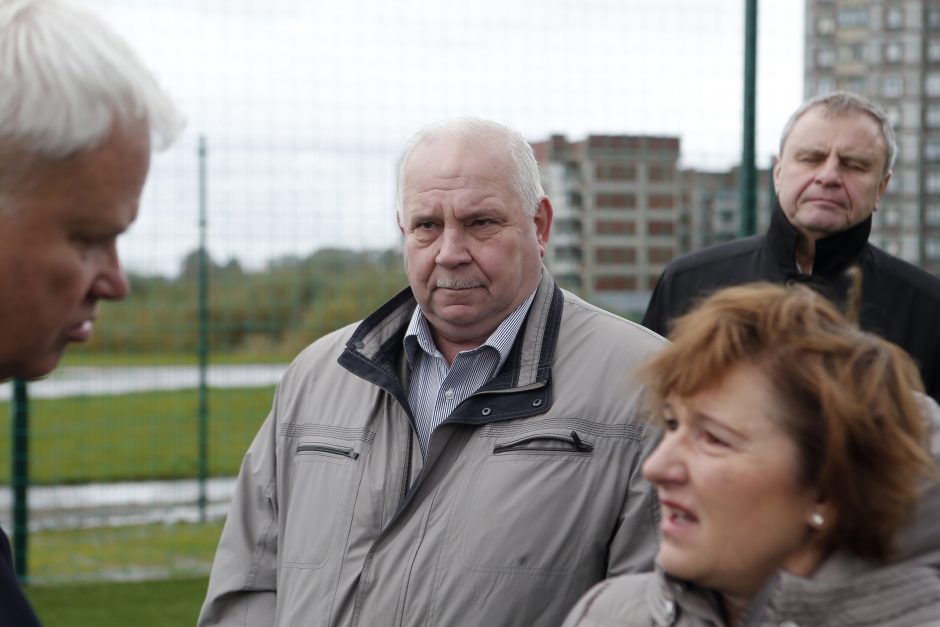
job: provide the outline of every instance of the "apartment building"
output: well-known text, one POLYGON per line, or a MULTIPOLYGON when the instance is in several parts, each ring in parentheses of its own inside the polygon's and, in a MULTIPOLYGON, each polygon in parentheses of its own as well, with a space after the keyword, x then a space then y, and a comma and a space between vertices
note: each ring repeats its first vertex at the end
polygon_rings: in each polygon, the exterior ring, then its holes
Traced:
POLYGON ((806 97, 839 89, 848 90, 865 95, 885 108, 898 134, 899 155, 887 193, 874 217, 872 241, 892 253, 940 275, 940 0, 806 0, 804 88, 806 97))
MULTIPOLYGON (((692 250, 738 237, 741 225, 738 166, 726 171, 679 170, 680 138, 664 136, 592 135, 581 141, 570 141, 561 135, 554 135, 546 141, 532 143, 540 168, 543 185, 554 203, 554 222, 545 262, 559 283, 597 304, 618 312, 643 312, 660 273, 673 258, 692 250)), ((758 231, 764 231, 769 223, 771 199, 770 170, 759 170, 757 219, 758 231)))
POLYGON ((665 265, 678 253, 677 234, 681 179, 677 168, 680 143, 678 137, 591 135, 581 141, 568 141, 564 136, 556 135, 545 141, 532 143, 540 167, 543 184, 553 201, 554 213, 553 229, 546 261, 559 283, 583 295, 598 304, 618 311, 641 311, 655 282, 665 265))

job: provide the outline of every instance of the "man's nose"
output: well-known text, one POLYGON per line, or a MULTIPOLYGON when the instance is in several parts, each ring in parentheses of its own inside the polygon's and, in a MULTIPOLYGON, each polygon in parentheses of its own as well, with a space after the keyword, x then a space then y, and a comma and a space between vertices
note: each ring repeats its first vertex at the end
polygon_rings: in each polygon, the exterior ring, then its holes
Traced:
POLYGON ((822 163, 816 173, 815 180, 820 184, 826 186, 837 185, 841 183, 841 169, 838 157, 833 154, 822 163))
POLYGON ((120 265, 119 257, 115 246, 111 246, 102 256, 101 262, 90 289, 91 295, 99 299, 112 300, 120 300, 128 296, 130 289, 129 282, 120 265))
POLYGON ((467 237, 462 228, 448 226, 444 228, 439 240, 440 246, 435 260, 437 264, 446 267, 453 267, 464 263, 468 263, 471 259, 468 247, 467 237))

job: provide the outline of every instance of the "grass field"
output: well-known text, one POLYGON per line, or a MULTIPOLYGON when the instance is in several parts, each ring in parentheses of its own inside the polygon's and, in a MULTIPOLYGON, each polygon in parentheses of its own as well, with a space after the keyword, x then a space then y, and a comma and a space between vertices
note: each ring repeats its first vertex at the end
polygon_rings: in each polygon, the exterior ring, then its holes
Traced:
POLYGON ((86 529, 46 530, 31 533, 29 538, 28 568, 31 582, 39 584, 58 584, 86 580, 132 580, 203 576, 209 572, 223 524, 219 521, 200 524, 156 524, 122 527, 107 527, 86 529))
MULTIPOLYGON (((34 399, 30 401, 30 477, 33 484, 45 484, 188 478, 198 476, 198 397, 196 389, 164 392, 150 392, 111 396, 74 397, 58 399, 34 399)), ((209 389, 209 424, 208 471, 211 476, 228 476, 236 474, 245 451, 271 407, 274 387, 231 389, 209 389)), ((10 410, 8 402, 0 402, 0 451, 10 451, 10 410)), ((9 463, 0 466, 0 482, 9 482, 9 463)))
MULTIPOLYGON (((117 353, 88 350, 84 345, 78 345, 68 351, 61 361, 60 366, 72 367, 79 366, 109 367, 172 366, 191 366, 198 365, 198 355, 175 352, 164 353, 153 351, 144 353, 136 352, 123 352, 117 353)), ((290 363, 296 355, 279 353, 269 350, 250 352, 234 352, 228 353, 216 352, 211 355, 211 364, 263 364, 290 363)))
POLYGON ((49 586, 28 586, 27 593, 45 627, 190 627, 195 624, 206 591, 207 577, 157 581, 112 583, 96 583, 49 586))

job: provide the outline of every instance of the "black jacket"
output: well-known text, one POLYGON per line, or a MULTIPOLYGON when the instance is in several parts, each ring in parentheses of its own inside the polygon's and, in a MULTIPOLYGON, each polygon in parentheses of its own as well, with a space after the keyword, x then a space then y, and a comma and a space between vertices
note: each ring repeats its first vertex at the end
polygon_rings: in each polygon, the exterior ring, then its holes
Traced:
POLYGON ((19 586, 13 567, 11 548, 6 534, 0 528, 0 627, 39 627, 40 623, 19 586))
POLYGON ((940 403, 940 278, 883 251, 868 242, 871 226, 871 218, 845 231, 817 241, 812 275, 800 274, 796 266, 795 251, 798 233, 778 207, 774 212, 767 233, 695 251, 672 262, 664 271, 657 284, 642 322, 644 326, 663 335, 667 334, 671 320, 687 311, 695 301, 719 288, 758 281, 768 281, 780 284, 807 284, 842 306, 850 283, 844 271, 853 264, 859 265, 863 274, 860 326, 904 348, 918 364, 927 393, 940 403))

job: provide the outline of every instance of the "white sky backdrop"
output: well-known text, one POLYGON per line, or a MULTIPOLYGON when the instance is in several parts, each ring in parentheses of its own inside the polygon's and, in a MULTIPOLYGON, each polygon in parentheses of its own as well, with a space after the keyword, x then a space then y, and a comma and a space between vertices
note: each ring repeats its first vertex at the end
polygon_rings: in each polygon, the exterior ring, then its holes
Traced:
MULTIPOLYGON (((744 0, 133 0, 85 0, 129 38, 175 98, 188 120, 187 132, 173 149, 155 158, 139 221, 121 244, 126 266, 138 272, 176 273, 181 257, 197 245, 197 137, 204 133, 209 143, 209 249, 216 261, 236 257, 247 267, 258 268, 270 258, 287 254, 305 255, 320 247, 387 248, 398 244, 394 215, 394 171, 397 154, 407 137, 421 126, 442 118, 470 114, 502 121, 536 141, 558 132, 578 140, 591 133, 679 135, 683 165, 706 169, 726 169, 740 159, 743 89, 744 0)), ((768 164, 784 121, 802 100, 803 0, 763 0, 759 1, 757 139, 759 164, 768 164)))

